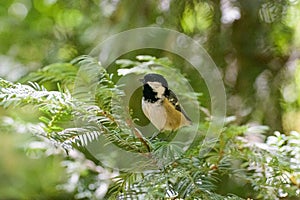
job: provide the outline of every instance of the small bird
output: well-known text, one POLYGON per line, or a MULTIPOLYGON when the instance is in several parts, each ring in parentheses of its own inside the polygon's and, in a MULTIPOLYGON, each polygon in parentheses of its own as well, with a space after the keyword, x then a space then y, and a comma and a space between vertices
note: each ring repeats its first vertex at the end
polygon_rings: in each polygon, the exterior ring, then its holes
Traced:
POLYGON ((162 75, 158 74, 151 73, 146 75, 141 80, 143 84, 143 88, 142 109, 145 115, 150 121, 160 132, 165 131, 175 131, 181 127, 191 125, 191 119, 187 115, 179 103, 178 99, 173 91, 168 88, 168 84, 166 80, 162 75))

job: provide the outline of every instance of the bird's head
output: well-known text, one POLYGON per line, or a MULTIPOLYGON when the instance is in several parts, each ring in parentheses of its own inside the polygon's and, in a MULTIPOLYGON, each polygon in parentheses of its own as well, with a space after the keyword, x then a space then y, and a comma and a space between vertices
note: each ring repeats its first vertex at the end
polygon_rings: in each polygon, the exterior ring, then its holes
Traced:
POLYGON ((145 75, 143 79, 141 79, 141 81, 144 85, 144 88, 149 86, 153 91, 153 92, 157 93, 157 97, 161 98, 161 97, 165 92, 168 87, 168 84, 166 80, 162 75, 158 74, 150 73, 152 74, 149 74, 145 75))

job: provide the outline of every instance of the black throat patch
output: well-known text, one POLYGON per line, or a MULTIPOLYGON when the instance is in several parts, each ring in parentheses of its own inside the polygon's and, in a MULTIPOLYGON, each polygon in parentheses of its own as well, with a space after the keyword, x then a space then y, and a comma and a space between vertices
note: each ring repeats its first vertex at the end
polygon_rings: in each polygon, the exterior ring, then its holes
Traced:
POLYGON ((143 96, 146 102, 147 101, 153 103, 158 101, 160 99, 158 98, 157 97, 157 92, 154 92, 152 88, 147 84, 144 84, 143 89, 143 96))

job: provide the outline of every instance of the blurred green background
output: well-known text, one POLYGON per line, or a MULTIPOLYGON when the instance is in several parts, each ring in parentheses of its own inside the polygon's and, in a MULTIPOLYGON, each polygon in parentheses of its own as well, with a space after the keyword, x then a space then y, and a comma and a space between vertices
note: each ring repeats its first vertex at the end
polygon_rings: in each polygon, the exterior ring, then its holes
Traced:
MULTIPOLYGON (((270 129, 270 133, 276 130, 282 131, 287 134, 292 130, 300 131, 300 30, 300 2, 296 0, 266 0, 256 1, 234 0, 142 0, 77 0, 73 1, 43 0, 1 0, 0 7, 0 77, 13 81, 17 81, 28 73, 57 62, 68 62, 80 55, 89 53, 101 41, 115 33, 137 27, 156 26, 177 30, 190 36, 200 43, 208 52, 222 73, 227 95, 228 110, 226 115, 235 115, 237 119, 236 124, 250 123, 268 125, 270 129)), ((64 181, 63 166, 59 163, 63 159, 59 156, 46 156, 27 151, 26 145, 31 145, 37 139, 29 133, 30 129, 22 126, 22 122, 33 121, 37 119, 31 112, 31 108, 4 110, 0 107, 0 116, 12 116, 12 118, 1 118, 0 138, 0 199, 40 199, 71 198, 71 195, 60 193, 56 187, 64 181), (13 119, 18 121, 19 127, 13 119)), ((158 50, 155 56, 162 56, 158 50)), ((183 65, 188 64, 183 62, 177 65, 183 65)), ((202 90, 200 85, 196 90, 202 90)))

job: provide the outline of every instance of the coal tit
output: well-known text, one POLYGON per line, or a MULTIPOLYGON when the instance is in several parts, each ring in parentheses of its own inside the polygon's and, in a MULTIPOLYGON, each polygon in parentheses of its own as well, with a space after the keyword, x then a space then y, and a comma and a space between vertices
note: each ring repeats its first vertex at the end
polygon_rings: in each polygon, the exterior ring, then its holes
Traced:
POLYGON ((173 91, 168 88, 168 84, 166 80, 162 75, 152 73, 146 75, 141 80, 143 84, 143 88, 142 109, 145 115, 150 121, 160 132, 165 131, 175 131, 181 127, 191 125, 191 119, 187 115, 179 103, 178 99, 173 91))

